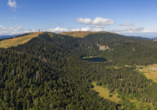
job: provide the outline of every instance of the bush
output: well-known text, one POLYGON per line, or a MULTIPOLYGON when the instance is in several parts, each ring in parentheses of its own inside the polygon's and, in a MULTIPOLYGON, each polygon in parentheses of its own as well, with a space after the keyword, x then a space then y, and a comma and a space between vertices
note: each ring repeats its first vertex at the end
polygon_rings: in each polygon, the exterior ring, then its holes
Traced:
POLYGON ((110 95, 109 93, 109 97, 112 97, 111 93, 110 95))

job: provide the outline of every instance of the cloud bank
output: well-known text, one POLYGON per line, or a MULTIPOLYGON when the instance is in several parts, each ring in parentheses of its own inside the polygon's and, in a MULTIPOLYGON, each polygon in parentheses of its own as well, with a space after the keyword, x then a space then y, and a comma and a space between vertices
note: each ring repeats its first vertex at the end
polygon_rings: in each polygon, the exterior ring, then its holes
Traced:
POLYGON ((119 25, 123 26, 134 26, 134 24, 130 23, 123 23, 119 25))
MULTIPOLYGON (((101 31, 105 31, 112 32, 120 34, 128 34, 128 35, 132 34, 136 35, 141 34, 143 36, 147 34, 148 37, 148 35, 150 36, 154 35, 153 36, 157 34, 157 29, 145 29, 144 27, 140 27, 136 26, 129 28, 125 29, 121 29, 107 30, 103 29, 104 26, 102 25, 95 25, 90 27, 74 28, 70 29, 58 27, 54 28, 44 29, 40 29, 40 31, 47 32, 53 32, 58 33, 63 32, 78 31, 95 31, 93 32, 101 31)), ((22 27, 24 26, 16 25, 12 27, 5 27, 1 25, 0 26, 0 35, 14 35, 26 33, 33 32, 38 32, 38 29, 33 29, 35 28, 29 29, 25 29, 22 27)))
POLYGON ((5 30, 6 28, 1 25, 0 26, 0 30, 5 30))
POLYGON ((69 30, 65 28, 55 27, 57 28, 52 28, 47 30, 47 31, 52 32, 65 32, 69 30))
POLYGON ((112 24, 116 21, 114 21, 110 19, 98 17, 97 17, 93 20, 92 20, 89 18, 79 18, 77 19, 77 23, 79 23, 87 25, 104 25, 102 26, 112 24))
POLYGON ((121 33, 157 33, 157 29, 146 29, 143 27, 131 27, 133 28, 124 29, 120 29, 110 30, 110 32, 121 33))
POLYGON ((102 31, 102 28, 100 27, 84 27, 80 29, 71 29, 71 31, 102 31))

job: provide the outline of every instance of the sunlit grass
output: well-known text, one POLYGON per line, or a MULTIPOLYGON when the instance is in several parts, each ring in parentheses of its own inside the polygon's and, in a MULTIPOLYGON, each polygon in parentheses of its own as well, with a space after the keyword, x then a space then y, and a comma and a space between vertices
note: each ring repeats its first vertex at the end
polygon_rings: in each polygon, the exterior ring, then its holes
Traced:
POLYGON ((17 37, 13 38, 0 41, 0 47, 3 48, 7 48, 13 46, 15 46, 26 43, 27 42, 33 38, 39 36, 37 35, 44 33, 42 32, 34 32, 36 33, 31 33, 31 34, 20 37, 17 37))
POLYGON ((77 31, 73 32, 63 32, 58 34, 71 36, 75 37, 79 37, 83 38, 88 35, 90 34, 99 33, 110 33, 108 32, 99 32, 85 31, 77 31))
POLYGON ((141 69, 138 70, 145 73, 144 74, 147 78, 148 79, 152 79, 154 83, 155 81, 157 84, 157 64, 152 64, 154 65, 149 65, 146 67, 144 67, 141 69))
POLYGON ((109 97, 109 93, 110 94, 108 89, 101 86, 97 86, 95 82, 94 82, 91 84, 95 87, 93 89, 100 94, 98 95, 102 97, 105 99, 107 99, 114 102, 119 103, 119 101, 121 101, 118 97, 117 99, 118 94, 115 92, 116 93, 111 93, 112 97, 109 97))

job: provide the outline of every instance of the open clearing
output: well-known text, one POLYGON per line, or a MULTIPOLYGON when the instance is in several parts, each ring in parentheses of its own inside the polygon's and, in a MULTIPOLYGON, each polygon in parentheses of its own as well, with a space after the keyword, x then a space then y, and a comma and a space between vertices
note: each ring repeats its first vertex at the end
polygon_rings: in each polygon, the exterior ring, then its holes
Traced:
POLYGON ((148 65, 147 67, 143 67, 143 69, 139 69, 139 71, 144 72, 144 74, 148 79, 152 79, 153 81, 157 83, 157 64, 152 64, 154 65, 148 65))
POLYGON ((63 32, 58 34, 71 36, 75 37, 79 37, 83 38, 88 35, 90 34, 101 33, 110 33, 108 32, 98 32, 84 31, 76 31, 72 32, 63 32))
POLYGON ((106 99, 110 99, 109 100, 114 102, 119 103, 119 101, 121 101, 118 97, 117 99, 118 94, 116 93, 112 94, 114 93, 110 94, 113 96, 111 97, 109 97, 109 90, 106 88, 101 87, 103 86, 97 86, 96 83, 92 82, 94 83, 92 83, 94 87, 93 89, 100 94, 98 95, 106 99))
MULTIPOLYGON (((95 82, 94 82, 91 84, 95 87, 93 89, 100 94, 98 95, 102 97, 105 99, 107 99, 111 101, 115 102, 119 104, 121 100, 122 99, 118 98, 117 99, 118 93, 114 92, 115 93, 111 93, 112 97, 109 97, 109 90, 108 89, 103 87, 104 86, 97 86, 95 82)), ((127 99, 131 102, 135 104, 136 108, 140 110, 149 110, 147 109, 151 107, 151 109, 150 110, 154 109, 153 108, 152 104, 150 103, 144 103, 140 101, 135 100, 137 99, 132 99, 128 97, 124 97, 127 99)))
POLYGON ((15 46, 26 43, 27 42, 33 38, 39 36, 37 35, 44 33, 42 32, 34 32, 36 33, 32 33, 30 34, 25 36, 19 37, 15 38, 17 37, 13 38, 0 41, 0 47, 3 48, 7 48, 13 46, 15 46))

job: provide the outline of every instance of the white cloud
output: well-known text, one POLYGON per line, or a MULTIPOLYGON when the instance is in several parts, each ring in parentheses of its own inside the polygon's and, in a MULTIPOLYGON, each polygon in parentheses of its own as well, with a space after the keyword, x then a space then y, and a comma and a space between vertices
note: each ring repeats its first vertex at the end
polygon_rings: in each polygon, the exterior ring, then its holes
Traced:
POLYGON ((6 28, 2 26, 0 26, 0 30, 5 30, 6 28))
POLYGON ((132 30, 134 32, 139 32, 144 30, 144 27, 133 27, 129 29, 132 30))
POLYGON ((15 26, 19 27, 17 26, 20 26, 16 24, 15 26))
POLYGON ((55 27, 57 28, 52 28, 47 30, 47 31, 54 32, 65 32, 69 30, 65 28, 55 27))
POLYGON ((81 29, 71 29, 71 31, 90 31, 92 29, 89 27, 84 27, 81 29))
POLYGON ((17 19, 17 17, 12 17, 14 18, 8 17, 6 18, 9 19, 17 19))
POLYGON ((18 28, 14 29, 15 32, 21 30, 22 28, 22 26, 16 25, 14 25, 18 28))
POLYGON ((3 26, 0 26, 0 29, 3 29, 3 26))
POLYGON ((96 26, 90 28, 92 28, 91 31, 103 31, 104 26, 98 25, 96 26))
POLYGON ((84 29, 84 27, 80 30, 83 31, 90 31, 90 27, 85 27, 84 29))
POLYGON ((0 31, 0 35, 3 35, 7 33, 7 31, 0 31))
POLYGON ((17 5, 15 0, 9 0, 8 3, 9 6, 13 8, 17 8, 17 5))
POLYGON ((119 25, 123 26, 134 26, 134 24, 130 23, 123 23, 119 25))
POLYGON ((125 29, 116 29, 111 31, 111 32, 120 33, 131 33, 144 32, 144 27, 131 27, 133 28, 125 29))
POLYGON ((88 25, 107 25, 112 24, 116 21, 114 21, 110 19, 98 17, 97 17, 93 20, 92 20, 89 18, 79 18, 78 17, 77 22, 80 23, 88 25))
POLYGON ((9 27, 10 30, 15 29, 13 27, 9 27))
POLYGON ((32 30, 31 28, 31 32, 37 32, 37 30, 33 28, 32 30))
POLYGON ((157 29, 146 29, 141 32, 144 32, 150 33, 153 32, 157 32, 157 29))
POLYGON ((92 27, 92 31, 103 31, 103 29, 102 28, 98 28, 94 27, 93 29, 92 27))
POLYGON ((93 27, 84 27, 81 29, 71 29, 71 31, 103 31, 104 26, 95 26, 93 27))
POLYGON ((25 30, 24 33, 29 33, 31 31, 25 30))
POLYGON ((80 31, 82 29, 71 29, 71 31, 80 31))
POLYGON ((78 23, 87 24, 92 24, 92 20, 89 18, 78 18, 77 21, 78 23))

